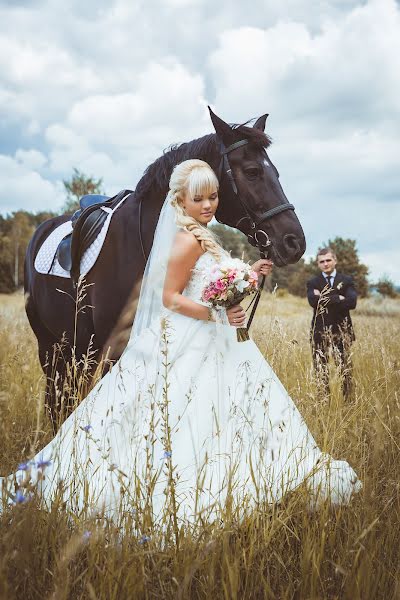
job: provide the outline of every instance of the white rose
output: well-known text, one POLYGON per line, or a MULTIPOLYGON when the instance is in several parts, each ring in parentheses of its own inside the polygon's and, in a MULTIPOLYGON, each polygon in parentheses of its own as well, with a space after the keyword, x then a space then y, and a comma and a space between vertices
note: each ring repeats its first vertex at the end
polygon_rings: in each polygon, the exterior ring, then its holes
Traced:
POLYGON ((248 281, 240 280, 235 284, 238 291, 242 293, 246 287, 247 288, 249 286, 249 282, 248 281))

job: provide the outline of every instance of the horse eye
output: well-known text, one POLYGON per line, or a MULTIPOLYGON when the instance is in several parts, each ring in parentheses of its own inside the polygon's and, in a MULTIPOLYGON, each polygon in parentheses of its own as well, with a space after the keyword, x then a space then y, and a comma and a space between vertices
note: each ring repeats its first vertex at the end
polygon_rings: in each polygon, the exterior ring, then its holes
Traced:
POLYGON ((244 170, 246 176, 249 180, 253 180, 258 178, 259 174, 259 169, 255 168, 248 168, 244 170))

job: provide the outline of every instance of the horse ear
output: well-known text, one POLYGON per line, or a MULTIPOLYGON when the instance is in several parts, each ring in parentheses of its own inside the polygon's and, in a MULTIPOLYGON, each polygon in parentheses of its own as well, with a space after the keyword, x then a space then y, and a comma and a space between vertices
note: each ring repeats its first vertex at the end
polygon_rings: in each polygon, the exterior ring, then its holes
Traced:
POLYGON ((265 131, 265 127, 266 121, 269 115, 268 114, 264 114, 257 119, 253 126, 253 128, 255 128, 259 130, 264 132, 265 131))
POLYGON ((208 105, 208 107, 212 123, 216 132, 217 136, 223 141, 225 145, 229 145, 232 139, 233 133, 231 126, 216 115, 208 105))

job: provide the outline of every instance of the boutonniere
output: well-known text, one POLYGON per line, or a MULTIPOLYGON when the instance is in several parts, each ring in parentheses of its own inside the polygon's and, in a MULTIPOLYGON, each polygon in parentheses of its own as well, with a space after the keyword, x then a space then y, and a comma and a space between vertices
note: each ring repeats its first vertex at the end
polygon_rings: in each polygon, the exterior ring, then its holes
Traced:
POLYGON ((341 281, 341 283, 340 281, 336 287, 337 287, 337 290, 340 290, 343 286, 343 281, 341 281))

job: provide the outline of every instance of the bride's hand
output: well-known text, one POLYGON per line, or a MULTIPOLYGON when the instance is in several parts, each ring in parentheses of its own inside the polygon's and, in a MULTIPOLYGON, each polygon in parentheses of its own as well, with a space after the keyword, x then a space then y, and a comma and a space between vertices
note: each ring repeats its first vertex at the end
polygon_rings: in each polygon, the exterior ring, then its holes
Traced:
POLYGON ((243 327, 245 323, 246 319, 246 315, 244 310, 240 304, 231 307, 226 310, 227 317, 230 325, 236 327, 243 327))
POLYGON ((252 265, 252 269, 255 271, 260 275, 268 275, 272 272, 273 262, 269 259, 261 259, 257 261, 252 265))

